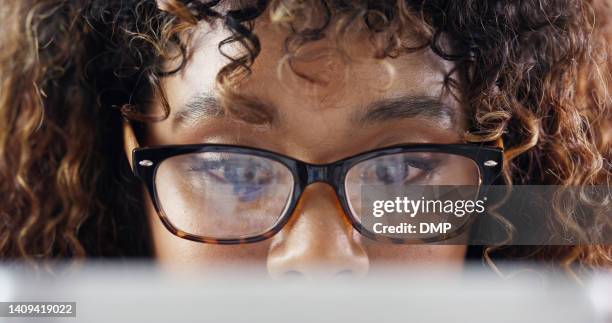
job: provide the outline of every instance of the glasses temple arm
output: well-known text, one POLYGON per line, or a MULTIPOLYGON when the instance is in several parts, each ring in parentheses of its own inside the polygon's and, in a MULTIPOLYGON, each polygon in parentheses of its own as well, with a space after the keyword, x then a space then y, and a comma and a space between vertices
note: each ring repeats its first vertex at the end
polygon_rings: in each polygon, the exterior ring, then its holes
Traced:
POLYGON ((133 149, 139 148, 139 144, 134 133, 133 128, 128 120, 124 119, 123 122, 123 132, 124 150, 131 168, 133 169, 133 164, 132 153, 133 149))

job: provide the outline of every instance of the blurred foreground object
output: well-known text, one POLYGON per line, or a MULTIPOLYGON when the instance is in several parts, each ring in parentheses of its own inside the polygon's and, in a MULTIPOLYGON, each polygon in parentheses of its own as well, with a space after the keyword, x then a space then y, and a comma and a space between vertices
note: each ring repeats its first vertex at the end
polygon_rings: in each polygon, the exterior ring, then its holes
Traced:
MULTIPOLYGON (((182 273, 163 271, 147 264, 121 265, 99 264, 51 275, 44 273, 35 274, 18 267, 0 267, 0 301, 76 302, 76 322, 164 322, 181 320, 189 322, 456 322, 596 322, 610 322, 612 312, 612 273, 606 272, 598 273, 586 280, 583 286, 556 276, 528 271, 520 273, 511 278, 502 279, 482 269, 468 268, 461 276, 447 274, 442 270, 392 270, 360 280, 339 279, 323 281, 274 281, 251 276, 248 272, 230 271, 218 276, 203 277, 192 271, 182 273)), ((75 322, 74 318, 12 318, 0 318, 0 322, 75 322)))

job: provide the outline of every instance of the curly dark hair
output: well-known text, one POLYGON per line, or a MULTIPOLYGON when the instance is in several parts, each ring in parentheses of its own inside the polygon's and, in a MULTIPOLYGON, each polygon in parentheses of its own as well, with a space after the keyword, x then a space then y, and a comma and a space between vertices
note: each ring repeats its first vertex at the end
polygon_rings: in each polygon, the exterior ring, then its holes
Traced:
MULTIPOLYGON (((222 102, 229 113, 265 123, 265 114, 233 108, 231 101, 241 99, 234 86, 247 76, 262 47, 256 31, 256 20, 266 18, 290 31, 284 47, 286 57, 295 58, 300 47, 323 38, 330 33, 348 33, 355 22, 365 23, 378 59, 391 58, 426 49, 455 64, 446 78, 446 86, 460 95, 463 104, 469 108, 470 124, 466 139, 475 143, 502 139, 505 149, 505 180, 506 184, 577 185, 608 184, 610 148, 606 127, 610 127, 612 67, 609 19, 612 9, 609 2, 565 0, 504 1, 380 0, 270 0, 215 1, 147 0, 97 1, 24 0, 4 3, 0 10, 3 31, 0 35, 0 258, 33 260, 60 258, 150 256, 151 246, 143 210, 140 187, 130 171, 122 147, 121 123, 124 117, 142 124, 165 118, 171 110, 161 90, 160 79, 181 70, 190 57, 189 40, 199 23, 225 26, 232 34, 219 44, 219 50, 231 60, 217 76, 222 102), (164 101, 164 116, 151 115, 148 108, 155 92, 164 101), (243 49, 239 55, 226 54, 225 46, 238 43, 243 49), (420 40, 418 45, 405 43, 407 34, 420 40), (180 62, 169 71, 163 63, 171 60, 180 62)), ((600 245, 509 247, 494 251, 500 257, 526 257, 570 267, 575 264, 582 267, 611 266, 612 248, 600 245)), ((602 221, 610 228, 609 214, 602 221)), ((484 249, 485 260, 493 249, 484 249)), ((316 83, 309 75, 298 75, 316 83)))

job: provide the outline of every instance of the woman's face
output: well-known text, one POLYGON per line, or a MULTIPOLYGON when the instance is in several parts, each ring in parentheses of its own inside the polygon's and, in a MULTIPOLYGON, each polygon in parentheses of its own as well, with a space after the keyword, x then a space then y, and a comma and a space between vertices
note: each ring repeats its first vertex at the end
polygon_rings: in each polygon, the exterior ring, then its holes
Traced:
MULTIPOLYGON (((323 80, 315 85, 278 64, 283 58, 284 32, 259 21, 255 31, 261 40, 262 50, 252 67, 252 74, 240 87, 240 93, 250 98, 270 114, 272 122, 264 125, 226 116, 220 112, 215 99, 216 94, 215 79, 219 70, 229 61, 219 53, 216 45, 228 35, 222 30, 200 29, 192 41, 193 55, 181 72, 163 79, 163 89, 171 107, 171 114, 166 120, 150 124, 140 145, 221 143, 263 148, 314 164, 326 163, 380 147, 405 143, 460 143, 465 127, 465 117, 457 101, 443 91, 444 77, 452 66, 428 50, 385 60, 373 59, 373 50, 365 36, 357 32, 344 39, 351 62, 337 53, 335 40, 328 38, 306 47, 307 57, 292 62, 295 71, 323 80), (371 108, 390 99, 399 102, 372 117, 371 108)), ((466 247, 462 245, 395 245, 373 242, 357 233, 346 219, 334 190, 325 183, 313 183, 305 189, 292 215, 292 219, 278 234, 262 242, 239 245, 213 245, 189 241, 173 235, 161 223, 148 196, 144 193, 157 257, 164 264, 196 264, 203 270, 219 270, 227 267, 248 265, 249 269, 269 273, 272 277, 359 275, 382 269, 387 265, 421 265, 434 263, 459 269, 464 260, 466 247)), ((154 108, 161 111, 161 102, 154 108)))

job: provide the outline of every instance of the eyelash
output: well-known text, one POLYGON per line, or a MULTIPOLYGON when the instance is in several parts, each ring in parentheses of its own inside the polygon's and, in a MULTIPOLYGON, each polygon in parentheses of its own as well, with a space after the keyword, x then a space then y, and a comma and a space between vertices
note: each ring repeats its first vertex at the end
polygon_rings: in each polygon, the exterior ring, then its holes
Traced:
MULTIPOLYGON (((414 181, 435 175, 435 171, 442 160, 430 157, 422 157, 418 158, 414 157, 412 158, 405 158, 399 161, 399 166, 407 169, 412 168, 422 172, 417 178, 409 181, 414 181)), ((361 176, 362 180, 368 180, 367 177, 374 176, 374 180, 380 180, 377 167, 382 165, 373 163, 362 170, 361 176)), ((412 171, 407 171, 405 175, 409 175, 412 171)), ((384 159, 379 162, 384 163, 384 159)), ((405 181, 405 178, 400 179, 405 181)))
POLYGON ((429 157, 424 157, 420 158, 416 158, 406 159, 409 160, 413 160, 413 162, 412 163, 408 163, 409 165, 422 170, 427 171, 431 171, 438 167, 440 160, 435 158, 429 157))

